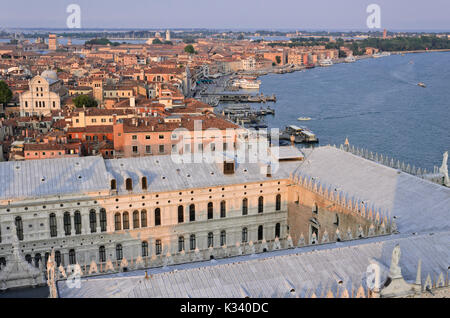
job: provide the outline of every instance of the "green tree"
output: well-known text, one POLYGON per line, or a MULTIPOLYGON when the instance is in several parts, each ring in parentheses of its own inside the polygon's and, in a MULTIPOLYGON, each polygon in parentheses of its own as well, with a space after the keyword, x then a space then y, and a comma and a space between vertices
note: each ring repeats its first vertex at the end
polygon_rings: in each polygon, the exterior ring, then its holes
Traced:
POLYGON ((187 44, 191 44, 195 43, 195 39, 191 38, 185 38, 184 37, 183 42, 187 44))
POLYGON ((276 63, 279 64, 281 63, 281 57, 280 56, 276 56, 276 63))
POLYGON ((1 81, 0 82, 0 103, 6 106, 7 103, 11 100, 13 95, 11 90, 6 83, 7 82, 1 81))
POLYGON ((152 41, 152 44, 163 44, 163 43, 160 39, 156 38, 152 41))
POLYGON ((195 53, 195 49, 194 49, 193 45, 189 44, 190 45, 187 45, 184 49, 185 52, 190 54, 194 54, 195 53))
POLYGON ((96 100, 90 96, 81 94, 81 95, 76 96, 73 100, 74 103, 77 108, 80 108, 84 106, 87 107, 96 107, 98 104, 96 100))

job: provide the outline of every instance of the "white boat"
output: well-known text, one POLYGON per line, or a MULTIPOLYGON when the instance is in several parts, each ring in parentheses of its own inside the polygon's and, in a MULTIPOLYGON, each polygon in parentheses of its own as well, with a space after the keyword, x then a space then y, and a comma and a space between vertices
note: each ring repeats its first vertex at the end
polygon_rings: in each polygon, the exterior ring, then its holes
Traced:
POLYGON ((309 117, 300 117, 296 120, 301 121, 308 121, 312 119, 309 117))
POLYGON ((344 61, 347 63, 352 63, 356 61, 356 58, 353 56, 350 56, 346 57, 344 61))
POLYGON ((380 53, 376 53, 372 55, 373 58, 377 58, 389 56, 391 55, 390 52, 378 52, 380 53))
POLYGON ((419 82, 417 85, 421 87, 426 88, 426 86, 423 82, 419 82))
POLYGON ((240 80, 235 80, 232 85, 234 87, 236 87, 244 89, 259 89, 260 87, 261 81, 250 81, 246 79, 238 79, 240 80))
POLYGON ((319 65, 323 67, 330 66, 334 65, 333 64, 332 60, 330 59, 323 59, 319 61, 319 65))

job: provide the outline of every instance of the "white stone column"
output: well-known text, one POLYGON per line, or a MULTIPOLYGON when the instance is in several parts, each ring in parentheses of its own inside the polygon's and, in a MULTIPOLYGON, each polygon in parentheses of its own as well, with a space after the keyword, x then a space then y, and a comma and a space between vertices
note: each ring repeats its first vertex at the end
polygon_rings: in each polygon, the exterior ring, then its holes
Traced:
POLYGON ((80 211, 81 215, 82 224, 80 225, 82 226, 81 233, 84 234, 90 233, 90 229, 89 214, 89 210, 86 210, 84 209, 80 211))
POLYGON ((74 212, 68 212, 70 213, 71 225, 71 232, 70 230, 71 236, 73 236, 75 235, 75 227, 74 212))

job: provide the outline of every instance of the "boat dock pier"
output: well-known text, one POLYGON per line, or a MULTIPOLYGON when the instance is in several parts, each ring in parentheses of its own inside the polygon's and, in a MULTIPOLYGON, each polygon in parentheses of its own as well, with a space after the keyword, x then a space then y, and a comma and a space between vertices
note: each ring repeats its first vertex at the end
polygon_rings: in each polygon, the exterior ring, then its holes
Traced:
POLYGON ((257 109, 253 109, 250 105, 242 105, 238 104, 224 107, 221 112, 223 116, 236 123, 243 126, 245 125, 249 125, 255 128, 263 128, 268 126, 263 123, 263 117, 269 115, 275 115, 275 110, 269 107, 257 109))
POLYGON ((274 94, 271 96, 266 96, 262 94, 257 94, 239 93, 225 92, 222 92, 218 93, 209 93, 204 95, 214 96, 218 97, 221 102, 225 102, 246 103, 257 103, 276 102, 276 97, 274 94))

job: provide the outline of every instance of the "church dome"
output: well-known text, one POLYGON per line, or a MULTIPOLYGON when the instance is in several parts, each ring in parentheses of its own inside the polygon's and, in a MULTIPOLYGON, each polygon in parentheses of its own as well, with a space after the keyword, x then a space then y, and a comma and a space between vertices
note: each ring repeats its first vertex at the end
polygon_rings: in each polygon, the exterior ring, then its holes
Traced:
POLYGON ((58 80, 58 78, 56 72, 52 70, 44 70, 46 71, 42 72, 41 76, 45 78, 56 80, 58 80))

